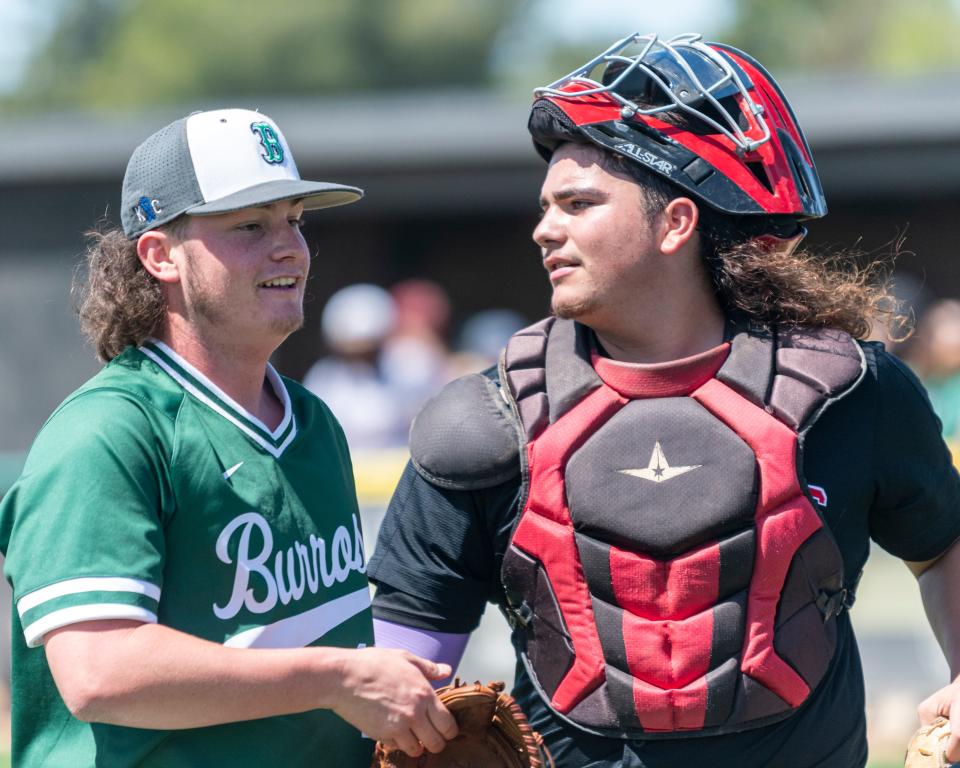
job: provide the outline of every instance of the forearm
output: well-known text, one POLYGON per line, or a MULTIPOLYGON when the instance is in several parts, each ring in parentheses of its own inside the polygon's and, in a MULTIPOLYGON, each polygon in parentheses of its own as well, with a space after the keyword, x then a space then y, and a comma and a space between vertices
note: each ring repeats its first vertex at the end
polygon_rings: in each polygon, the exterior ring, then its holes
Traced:
POLYGON ((946 553, 931 564, 907 563, 917 576, 925 611, 932 629, 943 651, 951 671, 951 678, 956 679, 960 673, 960 544, 954 543, 946 553))
POLYGON ((960 679, 960 594, 960 545, 956 541, 940 558, 928 563, 906 563, 918 578, 925 611, 932 629, 943 651, 950 668, 952 681, 930 695, 918 706, 918 713, 922 723, 932 723, 937 716, 949 717, 951 724, 951 733, 943 747, 947 762, 952 764, 960 759, 960 679))
POLYGON ((457 733, 456 722, 435 696, 429 681, 450 676, 450 668, 400 650, 372 648, 354 649, 319 647, 288 649, 232 649, 160 625, 113 620, 78 623, 46 634, 45 649, 52 675, 69 710, 80 719, 126 726, 159 729, 193 728, 328 708, 374 739, 388 740, 415 757, 425 748, 436 753, 457 733))
POLYGON ((136 624, 88 631, 80 624, 49 635, 46 642, 46 651, 66 705, 81 719, 134 727, 172 729, 198 727, 337 706, 342 676, 339 671, 349 650, 334 648, 268 649, 231 649, 158 624, 136 624))

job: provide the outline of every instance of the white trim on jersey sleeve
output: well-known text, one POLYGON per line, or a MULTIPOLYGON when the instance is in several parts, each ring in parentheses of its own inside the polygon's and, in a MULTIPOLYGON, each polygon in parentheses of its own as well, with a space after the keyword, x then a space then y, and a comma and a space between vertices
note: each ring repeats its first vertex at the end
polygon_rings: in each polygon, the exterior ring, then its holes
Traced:
POLYGON ((368 608, 371 603, 369 587, 364 587, 304 612, 260 627, 255 627, 236 634, 225 641, 224 645, 230 647, 257 648, 293 648, 306 647, 317 640, 332 629, 368 608))
POLYGON ((85 592, 129 592, 144 595, 159 602, 161 591, 158 586, 142 580, 123 577, 81 577, 58 582, 28 593, 17 601, 17 609, 21 619, 27 611, 50 600, 67 595, 85 592))
POLYGON ((54 611, 38 619, 23 630, 27 647, 32 648, 41 646, 45 635, 52 630, 84 621, 112 619, 130 619, 148 623, 158 623, 156 614, 142 607, 126 604, 116 604, 105 603, 73 606, 54 611))

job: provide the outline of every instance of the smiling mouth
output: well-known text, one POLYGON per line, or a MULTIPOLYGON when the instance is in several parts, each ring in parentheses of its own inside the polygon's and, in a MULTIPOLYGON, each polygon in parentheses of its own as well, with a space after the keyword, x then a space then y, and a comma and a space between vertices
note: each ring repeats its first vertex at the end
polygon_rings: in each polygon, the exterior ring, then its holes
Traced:
POLYGON ((279 277, 264 281, 258 284, 258 287, 274 290, 289 290, 295 288, 299 282, 299 278, 289 277, 279 277))

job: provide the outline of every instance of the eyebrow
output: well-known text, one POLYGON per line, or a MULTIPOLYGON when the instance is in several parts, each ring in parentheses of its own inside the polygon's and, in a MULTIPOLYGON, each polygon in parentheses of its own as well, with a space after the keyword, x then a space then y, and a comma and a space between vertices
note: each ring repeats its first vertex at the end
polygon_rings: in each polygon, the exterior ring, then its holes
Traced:
POLYGON ((276 201, 259 205, 255 205, 233 211, 224 212, 231 214, 238 214, 251 211, 263 211, 267 213, 280 209, 284 204, 288 202, 292 203, 291 210, 296 210, 298 204, 302 204, 303 198, 296 198, 296 199, 276 201))
MULTIPOLYGON (((562 188, 553 194, 553 198, 558 202, 562 202, 571 198, 580 196, 597 198, 598 199, 607 199, 608 195, 606 192, 597 188, 588 186, 573 186, 571 187, 562 188)), ((547 202, 545 197, 541 195, 539 199, 539 203, 541 208, 545 206, 547 202)))

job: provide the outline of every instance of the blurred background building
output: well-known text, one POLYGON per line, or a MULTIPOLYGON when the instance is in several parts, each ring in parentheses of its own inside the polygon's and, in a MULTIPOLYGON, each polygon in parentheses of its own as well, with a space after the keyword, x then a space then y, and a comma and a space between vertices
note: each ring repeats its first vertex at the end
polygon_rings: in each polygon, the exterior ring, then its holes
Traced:
MULTIPOLYGON (((83 247, 83 232, 99 219, 116 221, 121 176, 131 150, 158 126, 197 109, 239 105, 263 110, 283 126, 304 177, 339 180, 366 188, 362 203, 310 216, 305 233, 316 254, 309 286, 306 325, 276 355, 278 369, 327 395, 347 425, 369 534, 373 535, 404 458, 404 438, 412 412, 448 378, 489 365, 505 335, 547 313, 549 290, 530 236, 538 214, 537 196, 544 169, 525 130, 530 90, 566 72, 626 33, 698 31, 746 49, 772 70, 792 103, 810 140, 831 212, 811 227, 809 245, 832 250, 851 248, 869 258, 899 252, 895 280, 920 317, 927 305, 940 310, 902 350, 956 417, 960 392, 956 335, 932 330, 956 319, 960 272, 953 264, 960 191, 960 1, 829 0, 675 0, 667 5, 618 0, 587 4, 566 0, 366 0, 285 0, 269 7, 244 0, 168 0, 0 0, 0 425, 0 494, 12 482, 34 434, 58 401, 98 368, 92 350, 81 341, 70 305, 69 282, 83 247), (954 362, 928 363, 936 339, 953 338, 954 362), (353 386, 364 407, 352 409, 347 394, 353 386)), ((867 669, 875 755, 901 750, 917 701, 945 679, 945 667, 925 625, 913 580, 899 563, 876 553, 854 614, 867 669)), ((469 651, 461 671, 468 677, 512 677, 504 623, 492 614, 469 651)))

